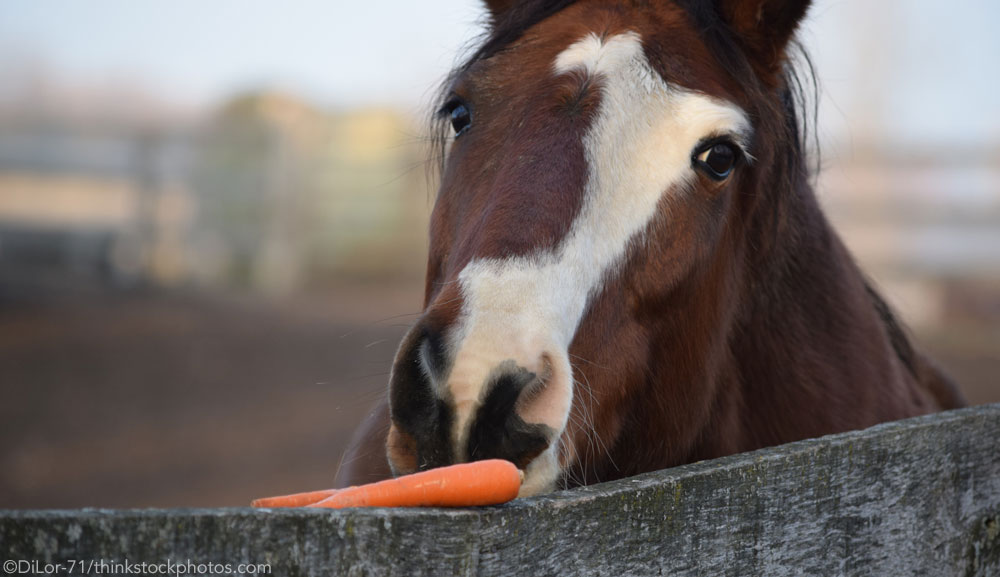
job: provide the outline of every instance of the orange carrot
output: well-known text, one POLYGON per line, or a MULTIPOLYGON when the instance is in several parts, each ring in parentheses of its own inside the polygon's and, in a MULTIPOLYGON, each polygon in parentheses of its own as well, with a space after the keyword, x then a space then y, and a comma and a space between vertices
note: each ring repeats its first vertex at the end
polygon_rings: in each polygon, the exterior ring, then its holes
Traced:
POLYGON ((319 502, 329 497, 338 492, 338 489, 330 489, 279 496, 257 499, 251 502, 251 507, 262 508, 300 507, 319 502))
POLYGON ((380 482, 343 489, 323 500, 307 506, 317 508, 375 507, 459 507, 492 505, 506 502, 515 498, 519 491, 523 475, 514 464, 504 460, 494 459, 438 468, 380 482))

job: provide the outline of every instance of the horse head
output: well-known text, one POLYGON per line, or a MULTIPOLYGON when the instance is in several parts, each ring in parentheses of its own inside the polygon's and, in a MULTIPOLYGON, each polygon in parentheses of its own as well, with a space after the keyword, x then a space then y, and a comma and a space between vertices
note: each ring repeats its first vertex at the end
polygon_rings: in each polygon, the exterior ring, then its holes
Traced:
POLYGON ((740 300, 735 293, 762 232, 775 224, 772 184, 801 177, 787 159, 797 137, 788 122, 785 50, 809 2, 804 0, 637 1, 583 0, 579 1, 487 1, 493 19, 487 41, 451 76, 437 112, 448 135, 440 188, 432 214, 424 312, 400 346, 390 378, 388 458, 396 475, 472 459, 506 458, 526 470, 525 495, 550 489, 564 478, 607 477, 629 473, 614 462, 614 449, 636 435, 655 435, 667 462, 688 457, 717 398, 712 389, 726 353, 725 331, 740 300), (655 424, 642 416, 657 413, 655 424))

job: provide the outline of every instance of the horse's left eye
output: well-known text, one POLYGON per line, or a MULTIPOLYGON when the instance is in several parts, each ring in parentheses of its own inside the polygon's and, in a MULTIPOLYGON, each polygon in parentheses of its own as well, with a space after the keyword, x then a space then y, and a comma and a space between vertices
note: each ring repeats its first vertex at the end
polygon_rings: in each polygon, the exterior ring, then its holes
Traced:
POLYGON ((453 102, 448 107, 448 113, 456 138, 466 131, 471 124, 471 114, 465 104, 461 102, 453 102))
POLYGON ((738 154, 733 145, 725 142, 713 144, 699 151, 695 156, 695 164, 713 179, 721 181, 728 177, 732 172, 738 159, 738 154))

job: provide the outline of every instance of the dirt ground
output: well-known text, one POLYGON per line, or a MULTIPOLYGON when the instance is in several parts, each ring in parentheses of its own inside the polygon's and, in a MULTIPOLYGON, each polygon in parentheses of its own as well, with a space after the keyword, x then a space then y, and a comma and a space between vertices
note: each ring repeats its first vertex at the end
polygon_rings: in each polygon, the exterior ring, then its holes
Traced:
POLYGON ((193 294, 151 294, 19 304, 0 309, 0 502, 0 508, 234 506, 246 505, 252 497, 330 485, 349 435, 382 394, 394 349, 413 316, 396 316, 419 308, 419 289, 408 296, 387 293, 378 308, 354 294, 326 302, 277 304, 253 300, 237 301, 193 294), (346 306, 360 300, 368 303, 365 312, 346 306))
MULTIPOLYGON (((0 300, 0 508, 243 506, 253 497, 325 487, 331 484, 349 434, 383 393, 390 362, 398 342, 419 308, 421 289, 417 285, 386 288, 359 287, 334 290, 327 297, 284 302, 183 293, 139 293, 47 299, 0 300)), ((1000 347, 963 348, 950 339, 931 339, 931 351, 959 378, 973 403, 1000 401, 1000 347)))

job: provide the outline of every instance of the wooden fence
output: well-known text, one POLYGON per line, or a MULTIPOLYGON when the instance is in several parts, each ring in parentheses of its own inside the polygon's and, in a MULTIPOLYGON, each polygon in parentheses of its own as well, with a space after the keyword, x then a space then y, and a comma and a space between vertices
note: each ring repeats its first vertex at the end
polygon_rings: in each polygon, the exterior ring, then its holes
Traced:
POLYGON ((255 511, 250 509, 14 511, 0 512, 0 548, 5 574, 17 574, 11 568, 46 572, 45 563, 63 563, 62 574, 87 574, 67 572, 69 562, 153 564, 185 574, 217 574, 228 564, 233 575, 243 563, 262 564, 243 573, 288 576, 339 575, 509 575, 834 576, 998 576, 1000 567, 1000 405, 988 405, 928 416, 647 474, 624 480, 515 502, 501 507, 460 510, 255 511))

